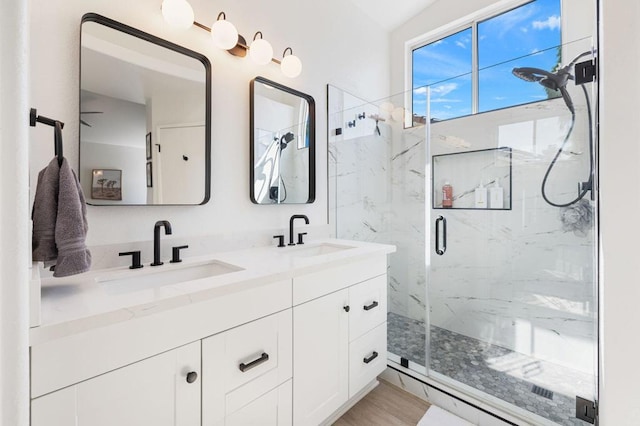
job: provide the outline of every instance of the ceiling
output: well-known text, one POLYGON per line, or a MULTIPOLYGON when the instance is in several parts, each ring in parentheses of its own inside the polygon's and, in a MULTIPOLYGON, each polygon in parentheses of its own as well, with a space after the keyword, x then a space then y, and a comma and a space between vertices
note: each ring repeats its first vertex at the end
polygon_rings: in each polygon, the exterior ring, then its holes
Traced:
POLYGON ((368 16, 382 27, 389 31, 394 29, 411 18, 437 0, 402 0, 398 1, 380 0, 350 0, 357 6, 368 16))

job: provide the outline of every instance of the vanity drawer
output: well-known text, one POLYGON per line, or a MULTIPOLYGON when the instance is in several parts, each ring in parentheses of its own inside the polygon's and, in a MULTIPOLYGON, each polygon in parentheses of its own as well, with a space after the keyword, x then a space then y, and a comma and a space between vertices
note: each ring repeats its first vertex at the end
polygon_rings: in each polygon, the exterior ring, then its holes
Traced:
POLYGON ((350 307, 349 320, 349 340, 353 341, 387 320, 387 275, 385 274, 374 278, 353 286, 349 288, 349 303, 350 307))
POLYGON ((249 323, 202 340, 203 404, 203 425, 217 424, 227 413, 233 412, 292 377, 292 314, 290 309, 249 323))
POLYGON ((366 260, 361 261, 326 269, 321 271, 299 276, 293 278, 293 305, 295 306, 305 302, 342 289, 377 276, 386 274, 387 264, 386 254, 379 255, 372 256, 366 260))
POLYGON ((385 370, 387 359, 387 323, 385 322, 349 344, 349 399, 355 395, 385 370))
POLYGON ((227 415, 225 422, 225 426, 292 426, 292 381, 290 380, 250 402, 236 411, 227 415))

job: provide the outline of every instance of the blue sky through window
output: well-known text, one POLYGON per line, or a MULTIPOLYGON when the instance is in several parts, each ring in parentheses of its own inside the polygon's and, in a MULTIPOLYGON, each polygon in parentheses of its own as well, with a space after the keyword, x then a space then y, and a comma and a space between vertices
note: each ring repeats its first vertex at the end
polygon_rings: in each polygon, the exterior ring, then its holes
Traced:
MULTIPOLYGON (((480 112, 546 99, 548 95, 540 85, 523 81, 512 75, 511 70, 515 67, 526 66, 552 70, 559 60, 559 46, 561 42, 561 31, 560 0, 537 0, 478 23, 479 108, 480 112)), ((424 46, 413 51, 413 106, 415 114, 423 115, 426 110, 426 86, 431 85, 431 116, 440 120, 471 114, 472 84, 471 80, 472 58, 472 32, 470 28, 424 46)))

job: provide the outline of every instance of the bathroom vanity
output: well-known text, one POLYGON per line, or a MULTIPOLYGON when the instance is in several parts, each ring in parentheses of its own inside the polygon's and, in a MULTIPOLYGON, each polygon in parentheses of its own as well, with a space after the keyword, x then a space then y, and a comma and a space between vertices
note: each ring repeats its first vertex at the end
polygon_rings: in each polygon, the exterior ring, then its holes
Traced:
POLYGON ((42 279, 42 325, 31 330, 31 422, 32 426, 168 425, 308 425, 330 423, 373 388, 386 365, 386 290, 387 254, 394 252, 395 246, 339 240, 325 240, 294 247, 269 247, 214 254, 186 260, 182 263, 131 270, 125 267, 91 272, 66 279, 42 279))

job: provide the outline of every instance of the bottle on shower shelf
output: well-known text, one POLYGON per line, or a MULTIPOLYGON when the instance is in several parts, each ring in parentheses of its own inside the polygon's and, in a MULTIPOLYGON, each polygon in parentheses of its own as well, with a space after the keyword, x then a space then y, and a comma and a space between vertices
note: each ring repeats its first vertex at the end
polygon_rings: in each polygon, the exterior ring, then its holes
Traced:
POLYGON ((482 180, 474 192, 475 194, 475 208, 487 208, 487 188, 483 186, 482 180))
POLYGON ((453 193, 452 187, 448 181, 446 181, 442 188, 442 207, 445 208, 452 208, 453 201, 453 197, 452 193, 453 193))
POLYGON ((493 209, 504 209, 504 192, 503 188, 499 184, 499 179, 497 176, 494 181, 494 186, 489 188, 489 207, 493 209))

